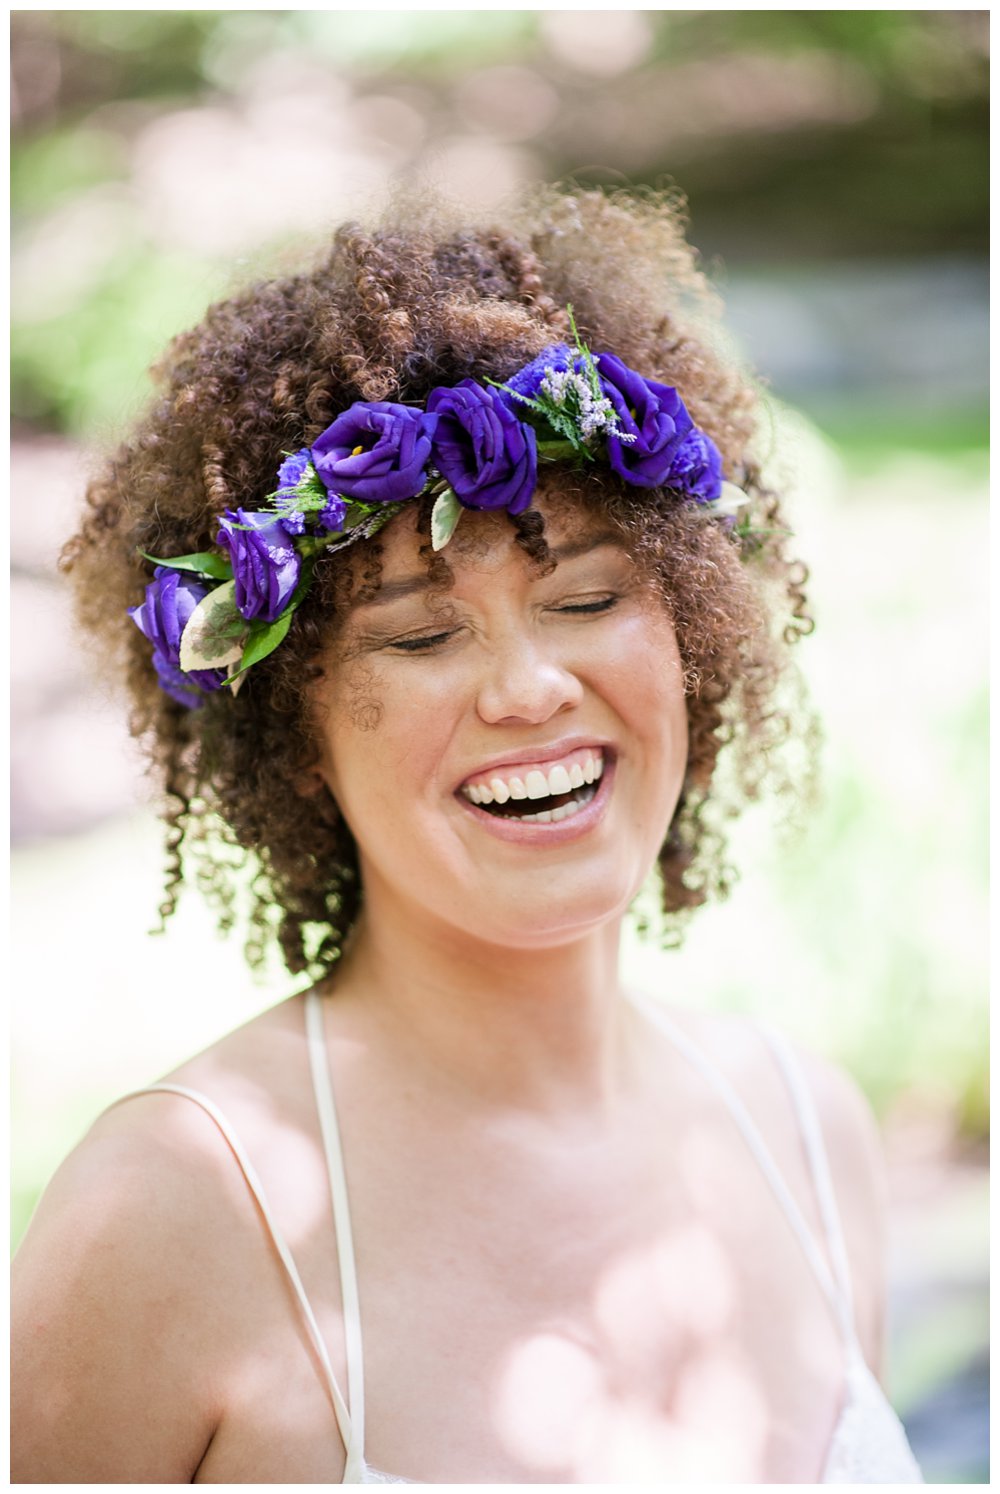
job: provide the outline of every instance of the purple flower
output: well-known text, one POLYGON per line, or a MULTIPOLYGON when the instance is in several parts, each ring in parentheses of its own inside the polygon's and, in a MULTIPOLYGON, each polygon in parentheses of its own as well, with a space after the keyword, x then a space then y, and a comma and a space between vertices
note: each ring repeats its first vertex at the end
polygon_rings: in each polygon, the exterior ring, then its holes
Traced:
POLYGON ((311 460, 309 448, 303 448, 285 459, 278 470, 275 506, 280 513, 282 526, 292 535, 299 535, 305 533, 306 523, 306 515, 294 506, 295 502, 294 492, 311 460))
POLYGON ((575 355, 567 345, 562 343, 549 346, 505 382, 505 388, 498 391, 510 409, 516 409, 518 402, 509 391, 531 398, 537 398, 539 388, 547 373, 551 370, 562 372, 572 369, 575 355))
POLYGON ((320 513, 318 520, 321 527, 329 532, 342 532, 347 512, 347 502, 338 495, 330 494, 327 503, 320 513))
POLYGON ((278 493, 275 498, 275 506, 278 511, 280 524, 289 535, 300 535, 305 533, 306 527, 306 514, 290 506, 295 501, 287 495, 278 493))
POLYGON ((693 423, 676 389, 644 378, 626 366, 615 354, 601 353, 595 360, 605 395, 611 400, 621 430, 636 437, 627 443, 612 435, 608 435, 608 456, 612 468, 631 484, 652 488, 665 484, 679 448, 693 427, 693 423))
POLYGON ((196 709, 204 704, 206 691, 213 691, 221 687, 226 678, 226 670, 205 670, 186 672, 173 664, 167 656, 154 648, 152 659, 161 689, 178 703, 190 709, 196 709), (212 685, 204 682, 210 677, 213 681, 212 685))
POLYGON ((437 422, 436 416, 401 404, 384 402, 358 403, 337 418, 318 438, 311 448, 312 463, 327 489, 333 493, 366 502, 397 502, 416 496, 425 485, 432 438, 437 422))
POLYGON ((498 392, 467 379, 452 388, 437 388, 430 393, 426 405, 440 417, 433 443, 435 465, 465 507, 476 509, 505 509, 515 515, 529 506, 536 484, 537 454, 535 432, 515 416, 498 392))
POLYGON ((213 669, 184 672, 179 667, 180 640, 185 626, 195 608, 211 589, 189 574, 167 567, 156 567, 153 581, 147 585, 144 603, 127 609, 130 617, 146 638, 153 643, 153 663, 162 687, 175 701, 192 708, 203 703, 204 693, 219 689, 226 679, 226 670, 213 669))
POLYGON ((247 512, 239 508, 234 512, 227 510, 219 522, 221 526, 216 538, 218 544, 229 551, 236 585, 235 596, 237 609, 247 619, 275 620, 284 609, 298 583, 301 566, 301 560, 282 521, 270 513, 247 512))
POLYGON ((694 428, 687 435, 676 452, 664 485, 684 492, 699 502, 711 502, 720 496, 722 482, 722 457, 714 442, 700 429, 694 428))
POLYGON ((310 450, 306 447, 285 459, 278 470, 277 479, 277 493, 283 493, 290 492, 295 489, 311 459, 310 450))

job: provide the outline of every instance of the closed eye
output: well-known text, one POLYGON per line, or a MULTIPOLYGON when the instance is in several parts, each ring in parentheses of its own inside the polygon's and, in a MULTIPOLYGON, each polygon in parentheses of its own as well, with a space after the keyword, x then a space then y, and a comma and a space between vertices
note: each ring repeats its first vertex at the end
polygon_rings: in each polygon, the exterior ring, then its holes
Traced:
POLYGON ((553 610, 563 613, 578 614, 594 614, 611 610, 621 599, 617 594, 589 602, 568 604, 553 610))
MULTIPOLYGON (((395 652, 421 653, 431 652, 448 642, 455 635, 454 630, 434 634, 394 639, 385 646, 395 652)), ((552 609, 555 613, 575 615, 592 615, 610 611, 621 599, 617 593, 591 601, 567 604, 552 609)))
POLYGON ((396 639, 388 646, 394 650, 406 652, 419 652, 430 651, 445 642, 453 635, 449 632, 417 637, 396 639))

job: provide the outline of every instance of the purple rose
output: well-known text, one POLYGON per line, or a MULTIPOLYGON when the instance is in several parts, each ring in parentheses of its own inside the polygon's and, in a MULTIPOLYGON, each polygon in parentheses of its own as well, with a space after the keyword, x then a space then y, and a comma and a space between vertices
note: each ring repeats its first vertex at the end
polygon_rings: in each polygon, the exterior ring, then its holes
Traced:
POLYGON ((178 703, 190 709, 196 709, 204 704, 206 692, 219 689, 226 679, 226 670, 203 670, 186 672, 175 666, 167 656, 154 648, 152 659, 161 689, 178 703), (210 677, 214 683, 205 683, 210 677))
POLYGON ((675 453, 665 484, 687 494, 699 502, 710 502, 719 497, 722 483, 722 457, 714 442, 700 429, 694 428, 687 435, 675 453))
POLYGON ((275 620, 284 609, 298 583, 301 566, 301 560, 282 521, 270 513, 248 513, 240 508, 234 513, 228 509, 219 522, 221 526, 216 538, 218 544, 229 551, 236 585, 235 596, 237 609, 247 619, 275 620))
POLYGON ((537 453, 535 432, 516 417, 497 391, 467 379, 453 388, 435 388, 428 397, 427 406, 440 417, 433 443, 435 465, 465 507, 476 509, 505 509, 516 515, 528 507, 536 486, 537 453))
POLYGON ((320 435, 311 448, 312 463, 326 487, 333 493, 366 502, 395 502, 414 497, 424 488, 437 416, 394 402, 355 403, 320 435))
POLYGON ((567 345, 562 343, 549 346, 505 382, 505 388, 498 391, 510 409, 516 409, 518 402, 509 391, 531 398, 536 398, 542 381, 550 370, 565 372, 572 368, 575 355, 567 345))
POLYGON ((201 705, 204 693, 216 690, 226 681, 226 670, 212 669, 184 672, 179 667, 180 640, 185 626, 195 608, 211 589, 189 574, 167 567, 156 567, 153 581, 146 587, 144 603, 127 609, 130 617, 146 638, 153 643, 153 661, 161 686, 176 702, 189 707, 201 705))
POLYGON ((627 443, 609 434, 607 446, 610 466, 629 483, 650 488, 664 485, 679 447, 694 425, 676 389, 644 378, 629 368, 615 355, 602 352, 595 360, 604 393, 612 403, 621 430, 637 438, 627 443))

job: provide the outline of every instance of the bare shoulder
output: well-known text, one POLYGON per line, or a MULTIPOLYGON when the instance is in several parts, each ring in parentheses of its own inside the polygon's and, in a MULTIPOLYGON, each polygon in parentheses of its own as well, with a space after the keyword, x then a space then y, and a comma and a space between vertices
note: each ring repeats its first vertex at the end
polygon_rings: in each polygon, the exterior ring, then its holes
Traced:
MULTIPOLYGON (((878 1374, 884 1353, 886 1192, 882 1144, 875 1116, 860 1086, 844 1068, 803 1045, 789 1042, 815 1110, 829 1166, 852 1279, 856 1328, 867 1361, 878 1374)), ((764 1137, 814 1233, 823 1232, 814 1183, 808 1165, 799 1122, 788 1087, 757 1022, 738 1016, 673 1011, 674 1019, 732 1083, 764 1137)))
MULTIPOLYGON (((200 1107, 173 1093, 151 1093, 130 1098, 106 1111, 59 1169, 44 1194, 14 1263, 12 1283, 13 1478, 30 1482, 190 1482, 221 1415, 228 1364, 239 1353, 238 1316, 232 1309, 252 1280, 261 1232, 245 1182, 219 1129, 200 1107)), ((266 1014, 169 1076, 169 1081, 203 1091, 221 1110, 235 1110, 258 1146, 266 1129, 259 1097, 275 1058, 288 1017, 266 1014)))

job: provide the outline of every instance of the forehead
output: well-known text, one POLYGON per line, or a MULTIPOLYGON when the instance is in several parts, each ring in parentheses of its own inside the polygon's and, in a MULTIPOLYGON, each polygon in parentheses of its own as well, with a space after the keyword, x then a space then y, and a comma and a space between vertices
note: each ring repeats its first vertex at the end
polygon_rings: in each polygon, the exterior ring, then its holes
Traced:
MULTIPOLYGON (((440 555, 452 574, 492 574, 509 563, 530 568, 529 555, 518 542, 516 530, 505 512, 464 511, 454 534, 440 555)), ((624 537, 603 514, 574 500, 553 502, 542 500, 533 505, 545 520, 544 539, 557 562, 567 562, 607 544, 626 548, 624 537)), ((428 578, 429 538, 417 531, 415 510, 399 515, 382 533, 382 558, 379 600, 387 601, 409 593, 428 578)))

